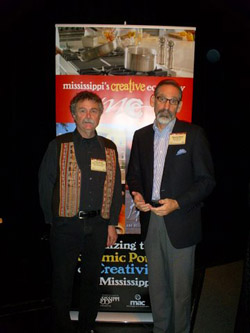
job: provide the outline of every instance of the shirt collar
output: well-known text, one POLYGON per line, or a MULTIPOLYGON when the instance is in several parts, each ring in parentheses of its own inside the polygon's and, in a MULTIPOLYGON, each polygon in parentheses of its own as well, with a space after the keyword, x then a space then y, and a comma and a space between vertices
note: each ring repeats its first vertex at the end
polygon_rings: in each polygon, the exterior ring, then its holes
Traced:
POLYGON ((97 137, 97 133, 95 130, 95 136, 91 138, 83 138, 78 131, 77 128, 76 128, 74 132, 74 136, 77 143, 86 142, 90 143, 93 142, 98 141, 97 139, 98 135, 97 137))
POLYGON ((172 132, 175 124, 176 122, 176 118, 175 118, 171 121, 170 121, 162 131, 159 130, 156 124, 156 119, 153 124, 153 129, 156 134, 161 135, 163 136, 168 134, 172 132))

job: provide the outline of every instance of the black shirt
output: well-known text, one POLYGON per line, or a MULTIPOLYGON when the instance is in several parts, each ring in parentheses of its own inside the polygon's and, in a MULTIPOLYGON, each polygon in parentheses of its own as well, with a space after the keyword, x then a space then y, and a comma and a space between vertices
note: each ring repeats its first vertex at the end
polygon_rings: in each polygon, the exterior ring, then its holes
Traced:
POLYGON ((75 130, 73 137, 77 162, 82 174, 81 196, 80 203, 80 210, 88 211, 101 209, 102 205, 103 192, 103 188, 106 174, 105 172, 95 171, 91 171, 91 159, 106 160, 104 147, 102 147, 98 139, 97 140, 97 135, 92 138, 88 139, 84 138, 75 130))

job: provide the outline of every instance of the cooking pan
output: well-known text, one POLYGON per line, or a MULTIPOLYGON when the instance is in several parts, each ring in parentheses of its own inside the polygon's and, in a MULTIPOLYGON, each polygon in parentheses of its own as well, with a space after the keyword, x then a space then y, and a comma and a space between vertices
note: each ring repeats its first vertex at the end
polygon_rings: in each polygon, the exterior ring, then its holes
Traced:
POLYGON ((87 61, 101 57, 102 57, 107 55, 116 49, 119 45, 119 43, 117 39, 114 39, 113 41, 106 43, 97 47, 95 47, 91 49, 83 51, 80 54, 80 59, 83 61, 87 61))
POLYGON ((127 69, 139 72, 147 72, 155 70, 156 66, 156 60, 157 50, 148 48, 135 46, 125 48, 125 54, 124 67, 127 69))

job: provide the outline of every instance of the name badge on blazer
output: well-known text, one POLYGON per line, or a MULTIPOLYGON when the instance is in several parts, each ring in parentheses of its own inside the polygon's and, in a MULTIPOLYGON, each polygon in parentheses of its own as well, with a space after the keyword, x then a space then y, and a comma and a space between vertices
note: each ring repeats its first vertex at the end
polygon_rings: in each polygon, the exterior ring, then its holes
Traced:
POLYGON ((91 159, 91 170, 94 171, 106 172, 106 162, 105 160, 95 159, 91 159))
POLYGON ((171 135, 170 133, 169 141, 169 145, 184 145, 186 142, 186 133, 172 133, 171 135))

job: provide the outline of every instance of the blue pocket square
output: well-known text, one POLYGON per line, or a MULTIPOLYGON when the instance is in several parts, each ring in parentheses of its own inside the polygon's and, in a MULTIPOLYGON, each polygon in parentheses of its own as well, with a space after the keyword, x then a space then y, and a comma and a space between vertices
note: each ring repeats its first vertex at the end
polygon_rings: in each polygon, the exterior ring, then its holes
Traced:
POLYGON ((179 149, 176 154, 176 156, 181 155, 186 153, 188 152, 184 149, 179 149))

